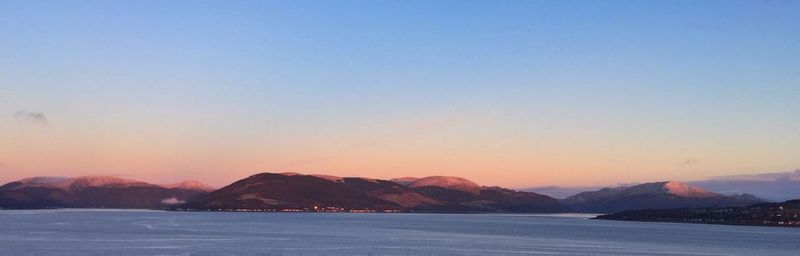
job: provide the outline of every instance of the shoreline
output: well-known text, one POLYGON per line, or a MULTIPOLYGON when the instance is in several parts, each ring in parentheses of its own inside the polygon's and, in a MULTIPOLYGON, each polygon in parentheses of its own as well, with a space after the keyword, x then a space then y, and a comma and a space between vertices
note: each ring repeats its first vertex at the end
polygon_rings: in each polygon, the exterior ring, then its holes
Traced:
POLYGON ((800 228, 800 225, 791 225, 769 224, 744 224, 740 223, 718 222, 700 222, 672 220, 657 220, 635 219, 621 219, 599 218, 601 215, 590 219, 595 220, 613 221, 626 222, 634 222, 657 223, 687 224, 708 225, 733 226, 738 226, 761 227, 770 227, 793 228, 800 228))
POLYGON ((228 213, 274 213, 297 214, 308 213, 331 214, 442 214, 465 215, 512 215, 529 216, 533 215, 550 216, 564 216, 573 215, 576 217, 583 217, 591 219, 603 214, 599 213, 565 212, 448 212, 426 211, 393 211, 389 212, 381 211, 339 211, 335 212, 327 211, 279 211, 235 210, 224 210, 176 209, 154 209, 132 208, 38 208, 36 209, 0 209, 0 212, 5 211, 95 211, 101 212, 104 211, 142 211, 165 212, 171 212, 228 213))

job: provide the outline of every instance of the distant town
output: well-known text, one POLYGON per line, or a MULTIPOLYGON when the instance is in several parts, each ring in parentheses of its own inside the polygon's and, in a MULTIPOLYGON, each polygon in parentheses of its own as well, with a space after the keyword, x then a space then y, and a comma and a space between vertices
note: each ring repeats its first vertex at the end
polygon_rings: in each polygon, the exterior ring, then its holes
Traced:
POLYGON ((260 209, 246 208, 234 208, 202 209, 174 208, 173 211, 207 211, 230 212, 288 212, 331 213, 402 213, 410 211, 395 209, 348 209, 340 207, 332 207, 327 207, 299 208, 279 208, 275 209, 271 208, 260 209))
POLYGON ((800 227, 800 200, 794 200, 781 203, 771 203, 742 207, 710 208, 699 208, 632 210, 606 215, 598 216, 596 219, 638 221, 695 223, 710 224, 739 225, 766 226, 800 227))

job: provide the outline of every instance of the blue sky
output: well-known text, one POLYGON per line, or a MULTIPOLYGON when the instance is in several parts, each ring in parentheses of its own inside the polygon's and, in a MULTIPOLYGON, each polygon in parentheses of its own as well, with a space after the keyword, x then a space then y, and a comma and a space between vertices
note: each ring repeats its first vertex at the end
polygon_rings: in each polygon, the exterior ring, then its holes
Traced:
POLYGON ((0 179, 12 179, 29 175, 123 173, 138 177, 168 180, 189 176, 227 181, 257 171, 304 171, 389 178, 393 176, 458 175, 499 185, 554 184, 588 184, 702 177, 790 169, 800 166, 796 155, 800 150, 800 66, 800 3, 791 1, 190 1, 3 1, 0 5, 0 112, 8 114, 0 123, 0 139, 12 142, 0 147, 0 161, 8 171, 0 179), (41 113, 48 117, 48 128, 36 127, 12 118, 19 110, 41 113))

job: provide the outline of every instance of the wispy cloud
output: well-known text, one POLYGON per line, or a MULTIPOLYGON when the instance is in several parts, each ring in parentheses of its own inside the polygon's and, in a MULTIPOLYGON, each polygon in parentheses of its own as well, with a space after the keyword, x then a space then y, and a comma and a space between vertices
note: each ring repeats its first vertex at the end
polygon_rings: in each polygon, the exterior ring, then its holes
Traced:
POLYGON ((696 165, 700 163, 701 162, 697 159, 691 158, 692 159, 688 159, 682 162, 681 161, 681 165, 689 166, 692 165, 696 165))
POLYGON ((26 123, 40 125, 48 125, 49 122, 45 114, 41 112, 28 111, 24 110, 16 111, 13 116, 15 120, 26 123))

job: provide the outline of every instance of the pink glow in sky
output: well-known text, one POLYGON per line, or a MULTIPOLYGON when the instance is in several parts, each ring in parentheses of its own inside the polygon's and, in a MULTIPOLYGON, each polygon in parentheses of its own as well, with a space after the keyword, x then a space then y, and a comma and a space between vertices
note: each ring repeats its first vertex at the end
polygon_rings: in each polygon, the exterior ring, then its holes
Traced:
POLYGON ((733 4, 705 1, 686 6, 669 2, 630 3, 601 1, 588 3, 522 1, 446 3, 401 2, 397 3, 230 1, 199 4, 177 1, 155 5, 144 1, 83 3, 16 1, 0 4, 0 182, 33 176, 117 175, 159 183, 195 179, 220 186, 258 172, 294 172, 381 178, 440 175, 465 177, 481 184, 514 187, 542 185, 597 185, 664 180, 687 180, 714 176, 792 170, 800 168, 800 68, 799 3, 740 2, 733 4))

